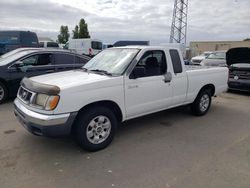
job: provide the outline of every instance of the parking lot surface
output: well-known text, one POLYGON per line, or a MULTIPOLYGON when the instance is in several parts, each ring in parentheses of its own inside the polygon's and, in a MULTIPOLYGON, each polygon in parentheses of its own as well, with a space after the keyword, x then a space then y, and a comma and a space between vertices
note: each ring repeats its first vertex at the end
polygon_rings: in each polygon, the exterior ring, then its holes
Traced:
POLYGON ((12 100, 0 106, 0 187, 6 188, 13 187, 27 188, 32 187, 89 187, 93 188, 98 187, 145 188, 161 188, 165 187, 188 188, 221 188, 226 187, 241 188, 250 187, 250 94, 238 93, 226 93, 213 99, 213 104, 208 114, 202 117, 192 116, 187 108, 183 107, 158 113, 126 122, 120 127, 112 144, 107 148, 99 152, 91 153, 84 151, 76 145, 72 138, 47 138, 34 136, 27 132, 16 120, 13 114, 12 100))

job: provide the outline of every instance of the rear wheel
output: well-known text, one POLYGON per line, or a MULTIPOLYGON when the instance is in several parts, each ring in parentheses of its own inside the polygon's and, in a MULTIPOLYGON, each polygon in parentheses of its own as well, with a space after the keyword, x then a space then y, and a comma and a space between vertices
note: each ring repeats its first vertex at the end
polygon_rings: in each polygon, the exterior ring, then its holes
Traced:
POLYGON ((103 149, 109 145, 112 141, 116 131, 117 125, 117 119, 113 111, 108 108, 104 107, 94 107, 96 108, 91 108, 82 112, 80 112, 76 121, 75 128, 74 133, 75 131, 76 138, 81 147, 89 151, 95 151, 103 149))
POLYGON ((200 92, 193 103, 191 105, 191 110, 194 115, 201 116, 206 114, 209 109, 211 105, 211 90, 209 89, 204 89, 200 91, 200 92))
POLYGON ((0 104, 4 102, 6 99, 8 95, 8 92, 6 86, 2 83, 0 81, 0 104))

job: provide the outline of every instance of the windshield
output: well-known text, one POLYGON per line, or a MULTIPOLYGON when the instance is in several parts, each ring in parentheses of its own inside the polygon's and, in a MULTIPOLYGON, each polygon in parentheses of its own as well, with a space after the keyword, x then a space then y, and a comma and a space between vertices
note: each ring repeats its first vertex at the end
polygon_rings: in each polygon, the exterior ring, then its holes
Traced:
POLYGON ((83 68, 90 70, 90 71, 93 70, 105 71, 113 75, 121 75, 125 71, 127 67, 140 50, 136 49, 124 49, 114 48, 112 49, 107 49, 103 51, 97 55, 86 64, 83 68))
POLYGON ((12 52, 10 55, 6 54, 5 55, 2 59, 2 57, 1 55, 0 62, 0 66, 3 65, 7 65, 8 63, 12 63, 11 62, 16 60, 30 53, 30 51, 26 50, 28 51, 22 51, 14 53, 12 52))
POLYGON ((224 52, 215 52, 211 54, 206 58, 209 59, 226 59, 226 53, 224 52))

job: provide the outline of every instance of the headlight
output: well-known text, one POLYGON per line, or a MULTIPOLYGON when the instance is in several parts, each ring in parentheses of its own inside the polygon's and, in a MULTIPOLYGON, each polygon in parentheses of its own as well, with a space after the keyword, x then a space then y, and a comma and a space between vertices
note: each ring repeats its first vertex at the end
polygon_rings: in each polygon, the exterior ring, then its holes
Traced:
POLYGON ((46 110, 54 110, 56 107, 59 101, 59 96, 55 95, 56 96, 51 96, 44 94, 37 94, 36 99, 35 97, 34 105, 41 107, 46 110))

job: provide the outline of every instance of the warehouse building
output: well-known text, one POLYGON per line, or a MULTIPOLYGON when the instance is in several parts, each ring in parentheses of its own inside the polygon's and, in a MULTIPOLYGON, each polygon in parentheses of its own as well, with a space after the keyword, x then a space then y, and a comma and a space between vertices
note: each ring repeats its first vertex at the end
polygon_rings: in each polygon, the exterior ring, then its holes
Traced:
POLYGON ((250 39, 247 39, 243 41, 196 41, 190 42, 190 56, 193 57, 198 55, 204 52, 205 51, 212 51, 229 50, 230 48, 241 47, 250 47, 250 39))

